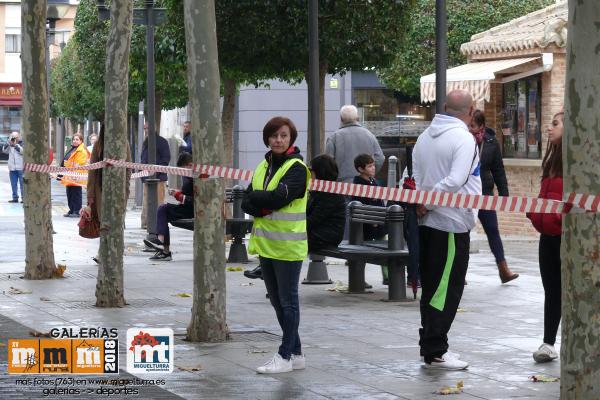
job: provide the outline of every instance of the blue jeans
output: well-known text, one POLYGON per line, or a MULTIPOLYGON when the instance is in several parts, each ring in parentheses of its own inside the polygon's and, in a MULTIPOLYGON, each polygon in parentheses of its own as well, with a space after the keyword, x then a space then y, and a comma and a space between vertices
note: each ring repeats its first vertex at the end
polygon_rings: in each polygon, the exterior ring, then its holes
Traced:
POLYGON ((479 210, 478 217, 483 227, 487 237, 489 245, 497 263, 505 261, 504 250, 498 227, 498 223, 496 211, 492 210, 479 210))
POLYGON ((298 329, 300 318, 299 299, 298 292, 299 279, 302 265, 302 261, 286 261, 260 257, 260 262, 262 270, 262 276, 272 305, 275 310, 278 321, 283 332, 282 342, 278 351, 281 357, 289 360, 292 354, 301 355, 301 343, 298 333, 298 329))
POLYGON ((9 171, 9 175, 12 189, 12 196, 13 200, 18 200, 19 195, 18 197, 17 182, 20 186, 20 191, 22 201, 23 199, 23 170, 16 170, 12 171, 9 171))

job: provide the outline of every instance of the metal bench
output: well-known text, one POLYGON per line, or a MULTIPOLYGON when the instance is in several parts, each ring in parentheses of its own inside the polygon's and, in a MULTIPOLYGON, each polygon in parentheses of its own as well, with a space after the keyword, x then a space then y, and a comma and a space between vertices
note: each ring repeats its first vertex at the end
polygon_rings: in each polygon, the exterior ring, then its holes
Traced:
POLYGON ((313 253, 317 255, 344 259, 348 260, 349 273, 348 284, 348 293, 366 293, 364 268, 366 263, 388 266, 388 301, 402 301, 407 300, 405 271, 409 258, 409 252, 405 248, 405 243, 403 232, 404 210, 398 205, 392 205, 388 207, 366 206, 356 200, 348 204, 348 213, 350 221, 349 241, 344 241, 337 247, 327 247, 313 253), (363 227, 364 223, 373 224, 386 224, 388 231, 388 241, 363 241, 363 227))
MULTIPOLYGON (((232 188, 227 188, 225 194, 225 203, 233 203, 233 218, 226 219, 226 226, 225 233, 231 235, 233 239, 228 256, 227 262, 248 262, 246 247, 243 240, 246 234, 251 232, 253 220, 244 218, 244 213, 241 208, 244 191, 241 186, 237 185, 232 188)), ((171 221, 172 226, 194 231, 194 218, 189 219, 182 219, 171 221)))

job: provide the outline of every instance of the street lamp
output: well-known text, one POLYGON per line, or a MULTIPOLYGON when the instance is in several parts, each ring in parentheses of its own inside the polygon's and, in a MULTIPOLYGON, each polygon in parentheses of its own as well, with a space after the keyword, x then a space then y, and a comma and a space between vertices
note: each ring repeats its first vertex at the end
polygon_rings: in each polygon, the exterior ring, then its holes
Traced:
MULTIPOLYGON (((166 18, 166 10, 163 8, 154 8, 154 0, 144 0, 145 8, 133 9, 133 24, 146 25, 147 65, 147 93, 148 139, 148 163, 154 165, 156 161, 155 92, 155 71, 154 48, 154 27, 163 23, 166 18)), ((154 175, 145 180, 147 187, 147 225, 148 239, 152 239, 156 238, 157 196, 157 185, 159 181, 154 175)), ((100 20, 106 20, 110 18, 110 13, 105 4, 105 0, 97 0, 97 6, 100 20)))
MULTIPOLYGON (((47 9, 46 48, 46 61, 47 89, 48 101, 50 101, 50 52, 49 50, 50 44, 54 44, 54 37, 56 30, 56 21, 65 17, 71 8, 70 0, 47 0, 47 9)), ((57 159, 61 162, 64 156, 64 119, 61 128, 61 132, 56 134, 56 143, 57 159)), ((48 144, 51 144, 51 128, 49 124, 48 137, 48 144)), ((63 47, 61 42, 61 51, 63 47)))

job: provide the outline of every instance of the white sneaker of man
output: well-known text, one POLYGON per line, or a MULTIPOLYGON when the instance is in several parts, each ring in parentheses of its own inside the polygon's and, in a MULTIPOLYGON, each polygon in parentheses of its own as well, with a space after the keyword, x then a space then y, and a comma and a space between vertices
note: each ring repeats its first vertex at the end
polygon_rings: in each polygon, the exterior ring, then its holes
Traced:
POLYGON ((289 372, 293 371, 292 362, 293 361, 284 359, 277 352, 271 360, 267 361, 264 365, 257 368, 256 371, 261 374, 272 374, 289 372))
MULTIPOLYGON (((460 354, 458 353, 453 352, 449 350, 448 349, 446 353, 444 353, 445 358, 446 356, 449 357, 456 359, 460 359, 460 354)), ((423 356, 420 356, 421 361, 423 361, 423 356)))
POLYGON ((306 365, 305 357, 303 354, 297 355, 292 354, 291 357, 292 366, 293 370, 296 370, 305 369, 306 365))
POLYGON ((533 353, 533 359, 538 363, 550 362, 558 358, 558 354, 555 349, 553 345, 543 343, 538 349, 538 350, 533 353))
POLYGON ((424 368, 429 369, 452 370, 464 370, 470 365, 466 362, 450 356, 447 353, 442 356, 434 358, 430 364, 426 362, 423 364, 424 368))

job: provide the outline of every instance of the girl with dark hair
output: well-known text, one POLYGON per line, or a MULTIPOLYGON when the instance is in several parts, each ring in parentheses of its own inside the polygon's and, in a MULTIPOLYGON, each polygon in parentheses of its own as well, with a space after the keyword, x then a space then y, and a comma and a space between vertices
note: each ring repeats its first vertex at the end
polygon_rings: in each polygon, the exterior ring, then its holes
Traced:
MULTIPOLYGON (((539 363, 552 361, 559 358, 554 346, 561 317, 561 258, 560 254, 561 242, 562 214, 538 213, 527 213, 527 217, 531 220, 534 227, 540 233, 539 250, 539 268, 545 295, 544 310, 544 333, 543 344, 533 354, 534 360, 539 363)), ((542 163, 542 178, 539 198, 562 200, 563 194, 562 159, 563 113, 559 112, 554 116, 551 125, 548 129, 548 143, 547 150, 542 163)))
MULTIPOLYGON (((307 227, 309 252, 315 251, 325 247, 336 246, 342 241, 344 232, 345 222, 345 201, 344 196, 338 194, 314 191, 310 191, 310 194, 307 207, 307 227)), ((330 156, 326 154, 322 154, 315 157, 311 162, 311 174, 313 179, 337 182, 338 174, 338 168, 334 159, 330 156)))
POLYGON ((242 204, 242 210, 254 217, 248 252, 259 256, 263 279, 272 305, 283 333, 282 342, 277 353, 266 363, 256 369, 258 373, 269 374, 289 372, 295 369, 305 369, 305 361, 298 332, 300 313, 298 287, 301 268, 308 251, 306 224, 306 212, 310 174, 300 155, 300 150, 293 145, 297 135, 297 131, 292 121, 284 117, 276 117, 268 121, 263 130, 263 141, 270 149, 265 155, 265 159, 256 167, 251 183, 246 191, 242 204))
MULTIPOLYGON (((103 168, 88 171, 87 188, 87 207, 82 209, 82 215, 89 213, 88 218, 97 220, 99 223, 101 220, 102 196, 102 190, 103 168)), ((102 161, 104 158, 104 124, 102 124, 96 141, 93 147, 91 155, 89 160, 90 164, 102 161)), ((126 208, 127 200, 129 196, 129 185, 131 174, 131 170, 126 168, 125 183, 125 197, 122 206, 126 208)), ((126 161, 131 161, 129 142, 127 142, 126 161)), ((91 258, 97 263, 99 263, 99 254, 91 258)))
MULTIPOLYGON (((476 110, 473 114, 471 122, 469 125, 469 130, 474 137, 480 149, 480 169, 483 195, 494 195, 494 185, 497 187, 499 196, 509 196, 507 181, 500 148, 493 129, 486 127, 485 121, 485 117, 482 111, 476 110)), ((500 278, 502 283, 506 283, 517 278, 520 275, 512 272, 509 268, 505 259, 503 246, 498 227, 498 221, 496 211, 492 210, 478 210, 478 217, 484 229, 491 250, 494 255, 497 265, 500 278)))

